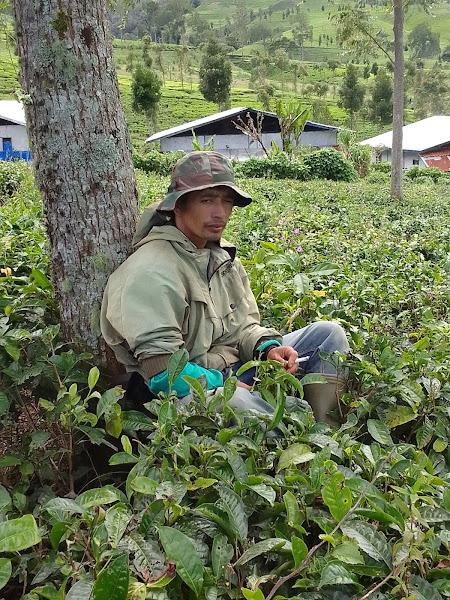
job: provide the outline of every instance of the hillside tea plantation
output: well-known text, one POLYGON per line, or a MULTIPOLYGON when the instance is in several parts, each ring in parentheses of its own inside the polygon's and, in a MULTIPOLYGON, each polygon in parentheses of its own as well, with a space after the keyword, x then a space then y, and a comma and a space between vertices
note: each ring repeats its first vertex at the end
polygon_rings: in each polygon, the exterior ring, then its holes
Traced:
MULTIPOLYGON (((237 244, 265 322, 286 332, 319 319, 338 320, 349 334, 351 351, 345 362, 350 382, 339 408, 340 429, 316 422, 302 397, 309 376, 297 380, 272 363, 258 363, 259 389, 275 409, 273 418, 233 413, 227 402, 235 390, 236 378, 229 379, 219 400, 207 404, 201 381, 191 380, 194 402, 181 412, 170 395, 150 402, 145 415, 121 404, 121 388, 108 389, 92 357, 61 343, 58 336, 58 308, 53 297, 41 203, 27 166, 0 170, 0 397, 2 485, 0 489, 0 595, 7 599, 103 600, 262 599, 339 600, 443 599, 450 596, 450 233, 449 178, 405 177, 405 201, 400 203, 389 196, 387 174, 375 171, 364 181, 343 182, 238 178, 238 185, 252 194, 255 201, 246 209, 235 208, 224 237, 237 244)), ((136 171, 142 207, 163 197, 169 177, 136 171)), ((181 350, 170 359, 169 378, 174 379, 187 358, 181 350)))

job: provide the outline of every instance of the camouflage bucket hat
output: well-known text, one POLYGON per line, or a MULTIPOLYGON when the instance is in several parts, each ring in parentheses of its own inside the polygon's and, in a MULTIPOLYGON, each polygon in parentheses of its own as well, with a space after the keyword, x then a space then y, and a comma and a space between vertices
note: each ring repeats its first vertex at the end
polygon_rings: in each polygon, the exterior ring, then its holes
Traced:
POLYGON ((180 159, 173 168, 171 176, 171 183, 168 189, 168 193, 159 205, 157 211, 173 211, 177 200, 183 195, 189 192, 219 186, 227 186, 236 191, 235 206, 247 206, 252 200, 251 196, 247 194, 235 185, 233 167, 230 160, 217 152, 203 151, 196 151, 188 154, 180 159))

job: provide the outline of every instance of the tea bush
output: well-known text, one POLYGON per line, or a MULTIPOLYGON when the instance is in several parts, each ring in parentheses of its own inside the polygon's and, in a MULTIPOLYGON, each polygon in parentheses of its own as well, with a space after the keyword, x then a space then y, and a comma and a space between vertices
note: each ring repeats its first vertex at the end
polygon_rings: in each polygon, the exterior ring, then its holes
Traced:
POLYGON ((13 194, 24 180, 29 177, 30 169, 27 163, 23 161, 0 161, 0 198, 3 196, 9 196, 13 194))
POLYGON ((311 178, 323 179, 327 179, 335 181, 352 181, 356 179, 357 175, 355 170, 350 162, 346 160, 342 153, 331 148, 325 148, 307 155, 303 159, 303 163, 308 167, 311 178))
MULTIPOLYGON (((249 207, 235 209, 225 236, 239 246, 264 322, 288 331, 320 318, 340 321, 350 336, 349 387, 339 406, 339 430, 315 421, 301 395, 311 376, 292 380, 276 363, 257 363, 259 388, 274 406, 273 416, 235 414, 227 404, 237 384, 233 377, 226 382, 222 395, 209 402, 199 380, 190 381, 194 400, 182 411, 171 394, 148 403, 146 415, 120 406, 121 389, 106 389, 89 355, 76 353, 58 339, 57 307, 53 298, 40 200, 26 178, 0 205, 0 266, 7 275, 0 276, 0 422, 5 440, 18 406, 29 410, 30 428, 1 449, 0 464, 6 474, 0 489, 0 588, 5 599, 174 600, 178 598, 263 600, 297 598, 304 600, 424 598, 440 600, 450 596, 450 575, 448 568, 450 505, 450 318, 450 233, 449 180, 406 179, 404 203, 391 199, 386 183, 282 180, 238 177, 238 184, 255 198, 249 207), (79 450, 89 449, 93 460, 107 449, 110 465, 100 473, 75 460, 79 450)), ((137 172, 142 205, 164 195, 169 178, 137 172)), ((168 375, 172 381, 187 358, 181 351, 171 358, 168 375)))
POLYGON ((148 173, 152 172, 161 175, 170 175, 173 167, 179 158, 181 158, 185 153, 181 151, 166 153, 162 153, 156 150, 151 150, 144 154, 133 153, 133 161, 135 168, 148 173))
POLYGON ((247 177, 282 179, 297 179, 303 181, 310 179, 310 175, 308 167, 300 161, 295 159, 291 159, 286 153, 281 152, 270 158, 266 157, 260 158, 252 157, 244 162, 236 163, 235 168, 236 175, 247 177))

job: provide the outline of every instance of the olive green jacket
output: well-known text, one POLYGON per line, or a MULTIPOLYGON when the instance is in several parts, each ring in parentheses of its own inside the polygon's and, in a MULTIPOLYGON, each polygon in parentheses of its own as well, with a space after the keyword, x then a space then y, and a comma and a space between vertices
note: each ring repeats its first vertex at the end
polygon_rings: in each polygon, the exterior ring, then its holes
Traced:
MULTIPOLYGON (((236 249, 222 239, 220 244, 209 241, 204 249, 199 249, 180 231, 173 225, 169 218, 156 213, 156 203, 144 211, 133 241, 136 250, 110 277, 104 293, 101 316, 101 330, 106 341, 114 350, 118 360, 126 365, 127 370, 137 370, 148 376, 141 368, 143 359, 158 356, 166 356, 183 347, 187 349, 190 361, 208 369, 222 370, 238 361, 246 362, 254 357, 256 346, 269 339, 282 340, 277 330, 260 327, 260 315, 243 266, 235 256, 236 249)), ((167 367, 161 366, 160 372, 167 367)))

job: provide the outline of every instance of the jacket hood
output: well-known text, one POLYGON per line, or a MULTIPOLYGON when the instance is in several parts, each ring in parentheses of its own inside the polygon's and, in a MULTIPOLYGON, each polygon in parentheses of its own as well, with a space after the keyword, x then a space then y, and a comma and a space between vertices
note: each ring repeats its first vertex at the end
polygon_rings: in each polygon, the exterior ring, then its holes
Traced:
POLYGON ((165 214, 157 211, 160 202, 156 202, 145 208, 138 223, 136 231, 132 241, 133 250, 135 250, 150 240, 148 237, 153 228, 164 225, 168 225, 171 221, 171 215, 167 213, 165 214))

